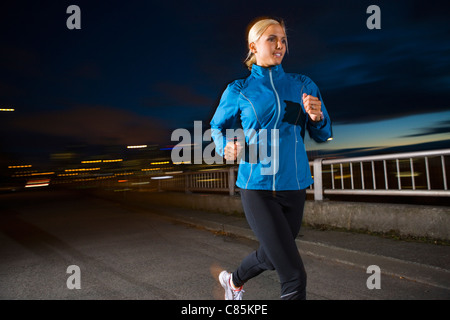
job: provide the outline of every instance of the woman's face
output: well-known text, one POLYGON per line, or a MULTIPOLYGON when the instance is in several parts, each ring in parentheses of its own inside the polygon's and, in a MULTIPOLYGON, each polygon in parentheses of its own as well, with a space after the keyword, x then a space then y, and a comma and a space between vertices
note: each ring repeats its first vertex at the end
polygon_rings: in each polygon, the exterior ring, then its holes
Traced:
POLYGON ((281 25, 275 24, 277 25, 270 25, 266 30, 256 42, 250 44, 250 48, 256 57, 256 64, 263 67, 269 67, 281 64, 282 61, 286 52, 287 40, 285 32, 281 25))

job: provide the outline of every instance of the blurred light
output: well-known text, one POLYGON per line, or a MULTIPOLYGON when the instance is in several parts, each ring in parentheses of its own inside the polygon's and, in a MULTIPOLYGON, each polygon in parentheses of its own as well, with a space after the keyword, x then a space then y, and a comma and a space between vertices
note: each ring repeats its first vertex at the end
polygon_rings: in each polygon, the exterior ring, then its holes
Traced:
POLYGON ((14 177, 26 177, 30 176, 47 175, 52 175, 56 173, 54 172, 43 172, 41 173, 33 173, 17 174, 11 176, 14 177))
POLYGON ((79 169, 65 169, 65 172, 82 171, 91 171, 100 170, 100 168, 81 168, 79 169))
POLYGON ((176 149, 175 150, 184 148, 185 147, 195 146, 197 144, 179 144, 175 145, 172 145, 174 146, 168 145, 166 147, 160 148, 161 151, 170 150, 176 149))
POLYGON ((128 149, 142 148, 146 148, 148 146, 146 145, 135 145, 133 146, 127 146, 128 149))
POLYGON ((37 183, 35 184, 28 184, 24 187, 26 188, 37 187, 45 187, 50 185, 47 183, 37 184, 37 183))
POLYGON ((399 176, 400 178, 405 177, 409 177, 413 176, 416 177, 420 176, 420 173, 414 172, 414 174, 413 174, 410 172, 404 172, 400 173, 396 173, 395 175, 398 179, 399 176))
POLYGON ((164 161, 160 162, 152 162, 151 165, 157 165, 164 164, 168 164, 171 162, 167 161, 164 161))
POLYGON ((25 184, 25 188, 38 187, 44 187, 49 186, 50 180, 51 179, 42 179, 40 180, 32 180, 28 181, 26 185, 25 184))
POLYGON ((52 175, 56 173, 54 172, 44 172, 40 173, 34 173, 30 174, 33 176, 40 175, 52 175))
POLYGON ((351 174, 343 174, 345 175, 340 176, 342 175, 335 175, 334 178, 335 180, 342 179, 346 179, 351 178, 351 174))
POLYGON ((14 112, 15 110, 16 109, 8 108, 10 109, 4 108, 0 108, 0 111, 5 112, 14 112))
POLYGON ((75 153, 72 153, 69 152, 65 153, 55 153, 51 154, 51 159, 54 160, 58 161, 61 160, 68 160, 72 159, 76 156, 75 153))
POLYGON ((333 140, 333 137, 331 137, 326 140, 329 141, 333 140))
POLYGON ((123 161, 123 159, 111 159, 109 160, 91 160, 81 161, 82 164, 97 163, 102 163, 119 162, 123 161))
POLYGON ((217 181, 221 181, 221 179, 197 179, 196 182, 210 182, 217 181))
POLYGON ((19 165, 15 166, 8 166, 8 168, 28 168, 33 166, 31 165, 19 165))
POLYGON ((162 176, 158 177, 152 177, 150 178, 156 180, 163 179, 169 179, 174 177, 172 176, 162 176))
POLYGON ((210 169, 204 169, 196 170, 200 172, 204 172, 207 171, 205 172, 210 171, 217 171, 217 168, 214 168, 210 169))

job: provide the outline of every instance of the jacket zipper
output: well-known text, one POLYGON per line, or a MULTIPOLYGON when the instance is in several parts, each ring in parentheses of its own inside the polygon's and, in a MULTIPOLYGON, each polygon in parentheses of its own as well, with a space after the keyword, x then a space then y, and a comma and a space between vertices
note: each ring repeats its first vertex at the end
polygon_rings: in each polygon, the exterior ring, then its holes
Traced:
MULTIPOLYGON (((269 67, 269 73, 270 81, 276 97, 277 101, 278 109, 278 113, 276 121, 274 127, 274 129, 276 129, 279 119, 281 111, 281 106, 279 96, 276 90, 273 82, 272 71, 269 67)), ((275 172, 273 175, 273 191, 276 191, 275 182, 275 172)), ((277 160, 279 160, 275 158, 273 161, 274 161, 274 168, 278 167, 277 166, 277 160)), ((277 148, 278 146, 278 142, 276 142, 277 144, 277 148)), ((272 133, 270 136, 271 136, 272 139, 272 133)))
MULTIPOLYGON (((296 128, 299 117, 302 111, 302 97, 298 115, 294 126, 295 145, 294 152, 295 165, 296 173, 296 179, 299 190, 300 190, 300 185, 298 179, 298 175, 297 156, 297 152, 298 136, 297 138, 296 128)), ((303 95, 304 84, 301 89, 300 97, 304 96, 303 95)))

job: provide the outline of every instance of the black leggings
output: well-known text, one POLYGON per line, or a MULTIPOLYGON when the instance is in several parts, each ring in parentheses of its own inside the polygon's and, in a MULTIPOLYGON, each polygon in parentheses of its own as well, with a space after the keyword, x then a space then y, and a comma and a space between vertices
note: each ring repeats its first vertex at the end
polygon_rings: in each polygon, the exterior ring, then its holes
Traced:
POLYGON ((267 270, 276 270, 281 283, 281 299, 306 299, 306 272, 295 241, 301 226, 306 195, 306 190, 284 191, 276 191, 240 189, 241 199, 248 223, 258 239, 260 244, 259 248, 244 258, 237 270, 233 274, 233 281, 236 286, 240 286, 250 279, 267 270))

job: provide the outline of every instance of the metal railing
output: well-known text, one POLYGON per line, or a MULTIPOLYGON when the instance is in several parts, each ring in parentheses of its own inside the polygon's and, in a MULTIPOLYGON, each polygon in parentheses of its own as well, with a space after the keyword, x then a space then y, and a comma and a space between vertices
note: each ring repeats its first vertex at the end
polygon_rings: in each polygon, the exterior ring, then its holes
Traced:
POLYGON ((238 167, 234 166, 227 169, 210 170, 206 171, 192 172, 187 172, 175 175, 170 179, 158 180, 158 190, 182 191, 187 192, 226 192, 233 196, 238 188, 235 186, 238 167))
POLYGON ((441 197, 450 196, 448 188, 448 173, 450 149, 429 151, 402 153, 383 155, 335 159, 317 159, 313 161, 314 175, 314 200, 323 200, 323 194, 370 195, 399 196, 434 196, 441 197))
MULTIPOLYGON (((450 149, 441 150, 358 157, 334 159, 319 158, 309 163, 313 173, 314 183, 306 192, 314 194, 314 200, 323 200, 325 194, 404 196, 426 196, 449 197, 448 181, 450 157, 450 149)), ((159 180, 158 190, 172 190, 188 192, 226 192, 233 196, 238 189, 235 185, 238 166, 225 169, 196 172, 189 172, 176 175, 171 179, 159 180)))

